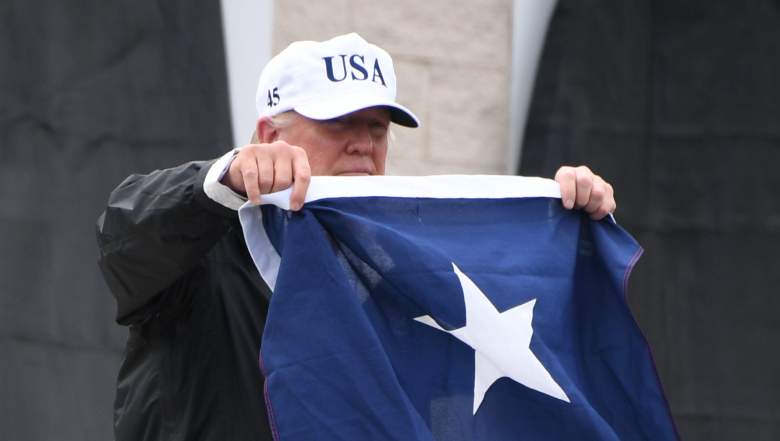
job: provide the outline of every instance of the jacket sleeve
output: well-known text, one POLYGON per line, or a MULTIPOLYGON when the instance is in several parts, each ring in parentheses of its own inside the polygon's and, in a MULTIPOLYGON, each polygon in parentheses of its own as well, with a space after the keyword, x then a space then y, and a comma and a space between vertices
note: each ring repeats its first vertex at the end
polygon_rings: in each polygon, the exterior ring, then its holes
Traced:
POLYGON ((206 162, 190 162, 174 168, 155 171, 147 175, 131 175, 111 193, 106 210, 97 221, 97 239, 99 247, 99 266, 108 285, 118 302, 117 321, 121 324, 130 324, 143 319, 156 296, 195 266, 228 230, 237 217, 236 212, 213 201, 204 193, 203 184, 207 171, 214 161, 206 162))

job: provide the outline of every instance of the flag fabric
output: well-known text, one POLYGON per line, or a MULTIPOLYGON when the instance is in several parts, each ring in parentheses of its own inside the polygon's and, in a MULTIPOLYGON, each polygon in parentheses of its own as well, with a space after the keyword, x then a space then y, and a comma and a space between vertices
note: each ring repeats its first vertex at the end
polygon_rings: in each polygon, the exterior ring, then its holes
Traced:
POLYGON ((611 217, 595 223, 581 213, 562 209, 557 183, 546 179, 499 176, 439 176, 435 177, 314 177, 301 212, 288 212, 289 191, 267 196, 262 206, 244 206, 239 213, 249 249, 260 272, 273 291, 261 348, 260 366, 266 378, 265 395, 274 435, 277 440, 672 440, 677 438, 646 342, 631 315, 625 299, 628 276, 642 249, 611 217))

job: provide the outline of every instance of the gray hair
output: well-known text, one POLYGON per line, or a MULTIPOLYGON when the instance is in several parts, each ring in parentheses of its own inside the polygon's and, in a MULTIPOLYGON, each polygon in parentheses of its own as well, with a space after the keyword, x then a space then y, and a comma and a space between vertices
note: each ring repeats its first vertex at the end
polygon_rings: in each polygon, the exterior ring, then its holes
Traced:
MULTIPOLYGON (((284 128, 289 127, 292 123, 296 113, 294 110, 289 110, 273 116, 270 118, 272 125, 276 128, 284 128)), ((260 142, 259 137, 256 130, 252 134, 250 141, 251 144, 259 144, 260 142)))

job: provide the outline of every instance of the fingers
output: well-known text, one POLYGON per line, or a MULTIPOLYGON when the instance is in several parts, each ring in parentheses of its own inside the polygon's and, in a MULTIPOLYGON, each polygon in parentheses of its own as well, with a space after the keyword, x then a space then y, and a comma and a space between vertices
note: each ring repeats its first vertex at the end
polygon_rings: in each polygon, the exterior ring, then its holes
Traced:
POLYGON ((241 178, 248 200, 255 204, 259 204, 260 200, 260 189, 258 177, 259 175, 256 163, 255 163, 253 168, 251 161, 246 160, 241 163, 240 169, 241 178))
MULTIPOLYGON (((256 167, 258 171, 258 180, 261 194, 267 194, 273 192, 273 189, 275 181, 275 162, 272 156, 255 156, 256 167)), ((258 201, 255 203, 259 203, 259 199, 258 201)))
POLYGON ((586 199, 581 207, 588 213, 593 213, 601 207, 604 201, 606 194, 605 182, 599 176, 593 176, 593 179, 582 186, 585 187, 590 186, 589 195, 588 199, 586 199))
POLYGON ((589 168, 584 166, 574 167, 563 166, 556 172, 555 180, 560 184, 562 202, 565 208, 569 209, 576 208, 581 208, 595 220, 601 219, 616 209, 613 187, 599 176, 594 174, 589 168))
POLYGON ((293 186, 293 190, 291 194, 291 210, 298 210, 303 204, 310 179, 310 170, 306 152, 302 148, 290 145, 282 141, 278 141, 271 144, 253 144, 242 148, 233 161, 223 182, 236 192, 245 193, 249 201, 255 204, 259 204, 262 195, 280 191, 293 186))
POLYGON ((309 185, 311 172, 306 153, 303 149, 298 148, 298 149, 294 151, 292 163, 293 173, 293 188, 290 199, 290 205, 292 210, 299 210, 303 205, 305 199, 305 195, 309 185))
POLYGON ((557 171, 554 179, 559 183, 560 187, 562 203, 566 209, 572 209, 574 206, 576 195, 576 173, 573 167, 568 167, 564 166, 557 171))
POLYGON ((590 200, 593 186, 594 174, 585 166, 576 167, 576 201, 575 208, 583 208, 587 206, 590 200))
POLYGON ((593 220, 600 220, 616 210, 616 205, 613 187, 608 183, 602 180, 605 192, 602 203, 598 206, 589 211, 587 207, 585 209, 593 220))

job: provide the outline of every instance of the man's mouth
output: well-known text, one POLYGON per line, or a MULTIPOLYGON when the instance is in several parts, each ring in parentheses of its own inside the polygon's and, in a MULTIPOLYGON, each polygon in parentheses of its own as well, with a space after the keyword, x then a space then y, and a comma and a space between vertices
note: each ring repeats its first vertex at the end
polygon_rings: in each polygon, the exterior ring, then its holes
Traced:
POLYGON ((356 168, 351 168, 337 173, 338 176, 366 176, 374 174, 372 169, 365 167, 354 167, 356 168))

